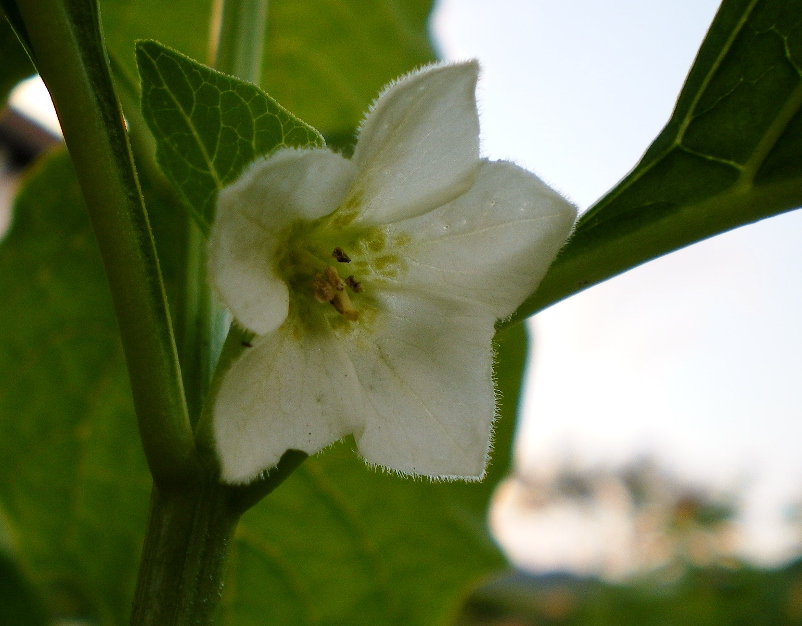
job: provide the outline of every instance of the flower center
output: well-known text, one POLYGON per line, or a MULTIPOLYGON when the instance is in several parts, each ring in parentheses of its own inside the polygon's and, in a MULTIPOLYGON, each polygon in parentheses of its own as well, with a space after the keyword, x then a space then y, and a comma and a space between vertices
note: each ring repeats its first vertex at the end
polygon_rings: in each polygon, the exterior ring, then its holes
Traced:
POLYGON ((400 281, 406 267, 397 252, 411 241, 407 234, 390 235, 382 228, 351 228, 338 222, 338 211, 328 216, 312 222, 299 221, 292 226, 286 235, 287 246, 282 248, 277 259, 277 267, 291 294, 291 307, 297 320, 307 328, 318 328, 318 322, 327 319, 329 324, 345 331, 354 329, 353 322, 362 326, 370 324, 379 310, 376 290, 400 281))
MULTIPOLYGON (((344 282, 334 267, 329 265, 321 272, 315 274, 312 281, 313 295, 316 300, 321 303, 331 303, 337 312, 344 316, 348 321, 356 321, 358 317, 358 312, 354 307, 346 288, 355 293, 363 292, 363 285, 356 280, 353 275, 349 275, 344 282)), ((336 247, 331 255, 340 263, 350 263, 351 259, 340 247, 336 247)))
MULTIPOLYGON (((358 294, 364 291, 363 284, 352 274, 338 271, 343 265, 351 263, 351 257, 340 245, 329 249, 329 255, 322 253, 326 244, 303 235, 309 233, 298 233, 298 237, 291 237, 288 249, 279 261, 278 266, 281 274, 291 291, 297 312, 301 319, 311 320, 310 316, 317 317, 316 309, 320 304, 331 305, 339 318, 353 323, 359 319, 359 312, 351 298, 351 294, 358 294)), ((365 265, 357 262, 361 269, 365 265)))

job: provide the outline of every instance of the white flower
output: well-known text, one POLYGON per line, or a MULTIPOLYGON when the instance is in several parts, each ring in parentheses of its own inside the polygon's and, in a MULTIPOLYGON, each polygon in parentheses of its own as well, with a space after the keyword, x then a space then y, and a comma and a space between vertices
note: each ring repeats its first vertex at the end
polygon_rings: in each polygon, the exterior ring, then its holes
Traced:
POLYGON ((352 433, 364 460, 402 473, 444 478, 479 479, 484 473, 495 410, 491 344, 496 320, 507 317, 532 293, 570 232, 576 209, 532 174, 508 162, 479 159, 479 128, 475 98, 478 64, 433 65, 398 81, 383 92, 364 122, 352 160, 324 149, 280 150, 253 163, 236 182, 220 191, 215 225, 210 236, 210 276, 237 322, 258 336, 224 377, 214 403, 213 432, 225 482, 246 483, 277 464, 285 450, 296 449, 311 454, 352 433))

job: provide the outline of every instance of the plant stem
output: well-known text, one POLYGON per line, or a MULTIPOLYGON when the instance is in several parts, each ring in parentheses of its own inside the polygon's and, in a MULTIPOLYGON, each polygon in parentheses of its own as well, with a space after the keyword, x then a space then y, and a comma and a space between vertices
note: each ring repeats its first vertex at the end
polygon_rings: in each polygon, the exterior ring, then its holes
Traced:
POLYGON ((268 12, 268 0, 216 0, 212 19, 210 45, 210 64, 218 70, 258 85, 261 81, 261 73, 268 12))
POLYGON ((188 487, 153 488, 146 538, 140 565, 140 574, 132 610, 131 623, 140 626, 166 626, 176 624, 213 624, 214 609, 220 598, 223 567, 239 514, 229 505, 225 487, 213 479, 188 487))
POLYGON ((281 484, 307 456, 301 452, 288 451, 268 478, 256 484, 244 486, 224 486, 213 477, 191 486, 171 486, 153 489, 146 537, 130 622, 131 626, 163 626, 180 625, 207 626, 213 624, 215 611, 221 596, 223 569, 239 517, 250 507, 281 484))
POLYGON ((155 480, 166 482, 179 481, 196 472, 197 458, 188 418, 173 333, 154 243, 134 167, 120 107, 114 91, 101 32, 96 0, 18 0, 17 6, 31 45, 35 64, 51 94, 88 208, 108 278, 126 357, 136 411, 146 456, 155 480))
MULTIPOLYGON (((221 485, 210 432, 202 428, 196 434, 203 465, 196 482, 182 486, 154 485, 147 532, 131 619, 131 626, 167 626, 175 624, 211 625, 221 593, 224 565, 238 520, 241 514, 278 486, 307 456, 301 452, 289 451, 270 475, 252 485, 241 487, 221 485)), ((192 218, 188 218, 188 239, 185 263, 184 299, 178 315, 180 346, 190 419, 194 429, 202 413, 210 414, 210 388, 229 325, 229 317, 210 289, 207 273, 206 238, 192 218)), ((260 71, 267 7, 266 0, 231 0, 218 2, 216 31, 213 58, 219 70, 256 82, 260 71)), ((242 348, 238 328, 229 333, 229 347, 223 359, 224 369, 242 348)))
POLYGON ((192 217, 188 217, 186 254, 183 279, 184 289, 183 311, 179 311, 182 363, 184 367, 184 381, 187 391, 187 401, 192 427, 196 427, 206 400, 221 348, 230 325, 230 317, 210 289, 207 270, 206 238, 192 217))

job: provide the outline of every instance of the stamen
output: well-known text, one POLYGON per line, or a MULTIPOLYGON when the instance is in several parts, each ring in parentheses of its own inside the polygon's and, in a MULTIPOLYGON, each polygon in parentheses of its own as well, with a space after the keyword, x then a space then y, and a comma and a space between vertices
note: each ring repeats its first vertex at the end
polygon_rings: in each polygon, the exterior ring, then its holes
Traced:
POLYGON ((325 277, 329 283, 337 291, 343 291, 345 287, 345 283, 341 279, 339 275, 335 269, 331 266, 327 266, 325 270, 325 277))
POLYGON ((314 298, 321 303, 331 303, 337 311, 350 321, 356 321, 358 318, 358 312, 354 307, 346 290, 345 289, 346 283, 342 281, 337 272, 332 266, 327 266, 324 273, 316 273, 313 278, 312 285, 314 298))
POLYGON ((314 277, 312 283, 314 298, 321 303, 328 303, 332 301, 336 294, 335 288, 327 279, 323 274, 317 273, 314 277))
POLYGON ((359 315, 357 310, 354 308, 346 290, 338 293, 337 294, 331 303, 337 311, 350 321, 356 321, 359 315))
POLYGON ((351 261, 350 257, 345 253, 343 249, 339 247, 335 247, 332 253, 332 257, 334 257, 338 262, 343 263, 350 263, 351 261))
POLYGON ((354 293, 360 293, 364 290, 362 283, 356 280, 352 274, 346 278, 345 283, 354 293))

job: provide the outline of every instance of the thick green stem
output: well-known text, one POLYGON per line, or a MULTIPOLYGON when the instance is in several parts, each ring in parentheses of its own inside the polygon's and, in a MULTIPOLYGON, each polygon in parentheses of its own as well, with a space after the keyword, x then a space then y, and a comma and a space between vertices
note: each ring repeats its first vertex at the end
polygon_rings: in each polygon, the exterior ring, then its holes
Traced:
POLYGON ((267 478, 252 485, 237 487, 222 485, 214 477, 190 486, 170 486, 153 489, 147 531, 131 618, 130 626, 165 626, 180 625, 207 626, 213 624, 215 611, 221 596, 223 570, 239 517, 249 508, 281 484, 307 456, 303 453, 289 450, 267 478))
POLYGON ((120 108, 114 92, 101 33, 96 0, 19 0, 16 4, 31 44, 34 61, 51 94, 88 208, 103 259, 120 328, 143 445, 154 479, 165 482, 179 481, 196 471, 196 454, 185 403, 182 382, 167 304, 154 243, 138 183, 120 108))
POLYGON ((209 626, 214 623, 215 612, 220 599, 225 564, 240 516, 281 484, 306 459, 306 454, 291 450, 284 454, 277 467, 261 480, 246 486, 221 485, 216 471, 207 471, 196 481, 178 485, 153 486, 148 524, 130 622, 130 626, 209 626))
POLYGON ((228 489, 214 480, 209 480, 200 485, 180 488, 153 489, 146 538, 140 565, 140 575, 132 609, 131 624, 138 626, 166 626, 181 624, 205 625, 213 623, 214 611, 220 597, 223 568, 240 512, 229 504, 228 489))

